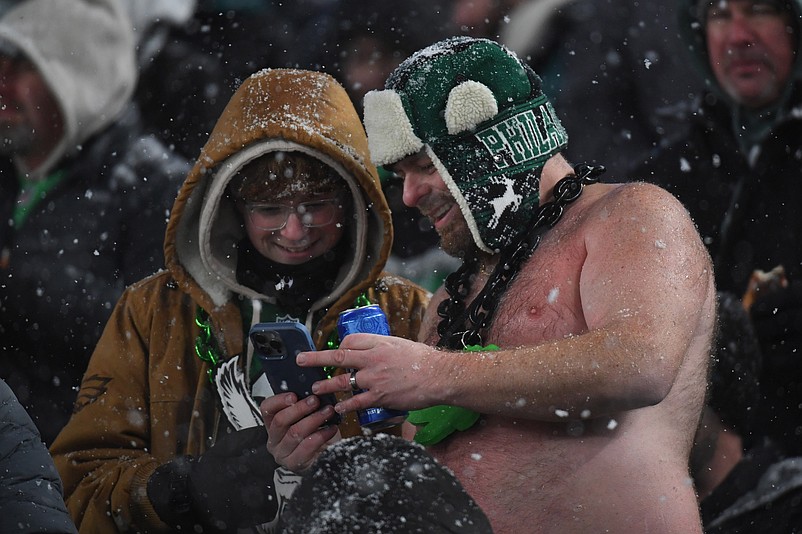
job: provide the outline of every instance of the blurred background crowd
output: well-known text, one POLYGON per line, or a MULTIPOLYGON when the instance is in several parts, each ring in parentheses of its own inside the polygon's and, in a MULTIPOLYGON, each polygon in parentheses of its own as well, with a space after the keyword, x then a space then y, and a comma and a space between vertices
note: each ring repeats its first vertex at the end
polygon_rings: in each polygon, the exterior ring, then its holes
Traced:
MULTIPOLYGON (((679 23, 693 2, 600 0, 121 0, 131 26, 133 60, 127 88, 119 89, 117 104, 97 113, 104 122, 76 141, 82 155, 69 160, 68 173, 95 173, 78 160, 90 154, 149 153, 148 160, 127 161, 127 169, 158 168, 165 181, 151 192, 141 184, 133 188, 141 200, 125 208, 132 214, 152 209, 155 225, 137 229, 144 244, 150 236, 153 245, 125 252, 144 262, 135 266, 117 249, 119 264, 56 276, 53 264, 69 253, 82 234, 108 232, 109 221, 98 219, 100 228, 71 225, 59 243, 48 225, 71 218, 55 211, 49 224, 26 219, 29 242, 19 230, 12 239, 1 228, 0 343, 5 352, 0 361, 0 377, 9 384, 49 445, 66 422, 89 356, 123 287, 162 267, 161 249, 167 215, 180 184, 231 96, 247 77, 263 68, 290 67, 328 72, 342 83, 360 113, 364 93, 382 87, 388 74, 411 53, 447 36, 462 35, 490 38, 504 44, 535 69, 570 136, 567 159, 604 165, 610 181, 653 180, 678 195, 690 210, 715 260, 722 324, 711 377, 710 409, 703 423, 715 434, 708 451, 693 458, 698 484, 711 474, 705 519, 711 522, 761 481, 771 466, 802 454, 802 323, 796 278, 800 224, 794 190, 784 187, 801 179, 799 2, 752 2, 790 10, 796 41, 791 78, 782 96, 783 109, 761 116, 731 114, 711 72, 689 60, 688 48, 704 49, 705 37, 696 42, 679 23), (690 117, 756 133, 743 142, 727 138, 722 145, 686 154, 720 134, 710 122, 699 127, 699 141, 689 134, 690 117), (737 435, 735 459, 716 476, 721 435, 737 435), (766 252, 769 263, 757 262, 767 241, 784 253, 766 252), (70 291, 70 297, 48 292, 48 283, 70 291), (778 152, 769 152, 766 139, 779 142, 778 152), (44 242, 48 255, 29 252, 44 242), (42 294, 51 295, 45 306, 34 305, 42 294), (25 284, 25 274, 34 275, 37 281, 25 284), (103 131, 104 142, 92 141, 103 131), (781 117, 784 129, 773 128, 781 117), (719 484, 730 475, 730 486, 719 484)), ((417 211, 403 205, 401 186, 380 168, 383 188, 392 212, 395 237, 388 269, 434 290, 459 263, 439 250, 437 234, 417 211)), ((1 206, 10 211, 16 197, 6 167, 0 168, 1 206)), ((90 101, 108 80, 98 78, 72 92, 90 101)), ((800 468, 784 464, 791 489, 802 487, 800 468)), ((0 19, 25 0, 0 0, 0 19)), ((87 186, 79 184, 64 195, 72 199, 86 197, 87 186)), ((119 168, 97 155, 93 169, 119 168)), ((133 230, 129 220, 114 221, 126 237, 133 230)), ((13 146, 4 140, 4 156, 14 157, 13 146)), ((80 213, 83 205, 71 204, 64 214, 80 213)), ((1 48, 0 54, 13 58, 18 51, 1 48)), ((68 181, 60 175, 51 192, 68 181)), ((793 510, 801 498, 782 504, 793 510)))
MULTIPOLYGON (((365 92, 382 87, 387 75, 411 53, 449 35, 467 35, 497 40, 524 58, 544 79, 545 87, 570 135, 570 160, 603 163, 611 177, 622 179, 635 161, 678 129, 658 113, 675 113, 675 108, 687 107, 704 86, 702 78, 686 59, 677 29, 677 4, 669 1, 632 3, 615 0, 409 0, 405 2, 344 0, 301 0, 296 2, 216 1, 175 0, 160 2, 128 2, 137 32, 141 78, 136 95, 150 126, 170 147, 192 159, 204 143, 209 130, 238 84, 254 71, 267 67, 293 67, 325 71, 342 82, 359 110, 365 92)), ((434 289, 457 263, 433 248, 438 240, 432 229, 401 201, 399 185, 387 180, 384 187, 394 214, 395 236, 394 255, 388 267, 434 289)))

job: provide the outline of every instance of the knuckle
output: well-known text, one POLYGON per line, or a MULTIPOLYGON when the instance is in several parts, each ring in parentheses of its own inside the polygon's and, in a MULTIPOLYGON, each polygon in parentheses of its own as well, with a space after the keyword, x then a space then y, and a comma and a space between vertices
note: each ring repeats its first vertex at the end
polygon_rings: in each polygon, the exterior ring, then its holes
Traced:
POLYGON ((288 429, 287 435, 292 441, 298 443, 302 441, 306 436, 294 425, 288 429))

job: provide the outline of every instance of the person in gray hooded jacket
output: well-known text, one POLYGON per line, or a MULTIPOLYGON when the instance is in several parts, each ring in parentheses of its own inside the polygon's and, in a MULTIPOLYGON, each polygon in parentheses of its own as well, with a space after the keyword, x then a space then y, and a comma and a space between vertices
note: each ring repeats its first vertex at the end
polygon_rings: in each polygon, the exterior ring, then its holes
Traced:
POLYGON ((0 284, 0 342, 7 353, 0 363, 0 371, 36 423, 46 443, 50 444, 69 416, 83 370, 113 306, 125 286, 156 271, 163 263, 161 244, 169 209, 189 164, 169 152, 155 137, 142 135, 137 110, 129 104, 136 84, 135 48, 130 21, 116 0, 28 0, 4 5, 0 10, 0 169, 0 284))

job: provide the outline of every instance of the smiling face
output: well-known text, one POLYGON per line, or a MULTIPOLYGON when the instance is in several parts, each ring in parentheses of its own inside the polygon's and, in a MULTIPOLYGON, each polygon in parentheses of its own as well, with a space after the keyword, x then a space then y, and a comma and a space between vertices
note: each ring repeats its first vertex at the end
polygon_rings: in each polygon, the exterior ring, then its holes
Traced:
POLYGON ((705 27, 708 54, 712 70, 720 86, 733 100, 746 107, 756 109, 770 105, 778 99, 789 82, 792 73, 795 56, 795 37, 790 13, 781 9, 778 2, 746 0, 713 1, 706 10, 705 27))
MULTIPOLYGON (((246 232, 254 248, 265 257, 275 262, 287 265, 299 265, 324 254, 333 248, 340 240, 344 232, 344 207, 341 199, 336 203, 333 216, 329 222, 319 226, 307 227, 297 207, 301 203, 318 203, 322 199, 314 195, 299 194, 292 197, 292 201, 281 205, 297 208, 290 211, 283 227, 277 230, 263 229, 256 218, 251 216, 252 205, 241 203, 246 232)), ((330 196, 324 200, 331 200, 330 196)))
POLYGON ((429 219, 440 237, 442 249, 451 256, 465 258, 476 254, 477 248, 462 211, 426 152, 422 151, 407 157, 392 165, 393 173, 403 180, 403 201, 407 206, 416 208, 429 219))
POLYGON ((245 166, 232 181, 230 189, 242 218, 246 233, 253 247, 266 258, 285 265, 299 265, 323 255, 339 243, 345 231, 346 214, 349 204, 344 181, 331 169, 314 158, 297 153, 277 152, 260 158, 245 166))

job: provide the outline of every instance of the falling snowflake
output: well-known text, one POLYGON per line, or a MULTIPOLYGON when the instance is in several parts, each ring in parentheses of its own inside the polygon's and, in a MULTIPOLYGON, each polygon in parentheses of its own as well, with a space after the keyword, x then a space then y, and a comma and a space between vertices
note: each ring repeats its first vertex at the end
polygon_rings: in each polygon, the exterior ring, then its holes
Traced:
POLYGON ((548 295, 547 300, 549 304, 554 304, 556 301, 559 295, 560 291, 558 287, 555 287, 550 290, 548 295))

